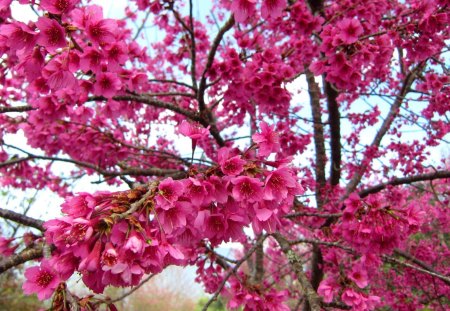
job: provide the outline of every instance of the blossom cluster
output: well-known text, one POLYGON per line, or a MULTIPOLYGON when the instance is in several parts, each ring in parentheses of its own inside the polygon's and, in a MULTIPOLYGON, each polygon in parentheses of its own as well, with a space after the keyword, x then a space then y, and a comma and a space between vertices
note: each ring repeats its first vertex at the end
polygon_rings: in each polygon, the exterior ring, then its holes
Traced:
POLYGON ((345 202, 345 207, 342 218, 342 223, 335 228, 337 234, 342 235, 343 239, 355 249, 364 254, 369 253, 382 254, 389 253, 411 234, 417 231, 419 227, 422 223, 425 212, 420 210, 416 205, 412 203, 405 206, 391 206, 388 201, 385 205, 380 195, 371 195, 363 200, 356 194, 352 194, 345 202))
MULTIPOLYGON (((235 149, 225 147, 219 150, 217 165, 203 172, 198 168, 192 168, 187 178, 175 180, 170 177, 132 190, 114 193, 100 192, 93 194, 81 193, 67 200, 62 206, 63 217, 44 223, 46 243, 56 246, 51 258, 42 262, 40 268, 34 268, 27 274, 28 280, 24 286, 27 292, 39 292, 41 298, 48 298, 61 281, 65 281, 76 271, 81 275, 84 283, 96 293, 101 293, 106 286, 130 286, 139 284, 144 274, 161 272, 167 265, 187 265, 194 259, 200 245, 206 240, 213 247, 228 241, 239 241, 246 238, 242 228, 251 225, 256 233, 263 231, 273 232, 280 227, 283 215, 288 212, 295 195, 302 192, 294 173, 283 161, 267 162, 251 157, 252 152, 242 153, 235 149), (268 170, 269 165, 275 169, 268 170)), ((254 135, 262 158, 279 149, 278 138, 272 128, 263 123, 262 132, 254 135)))

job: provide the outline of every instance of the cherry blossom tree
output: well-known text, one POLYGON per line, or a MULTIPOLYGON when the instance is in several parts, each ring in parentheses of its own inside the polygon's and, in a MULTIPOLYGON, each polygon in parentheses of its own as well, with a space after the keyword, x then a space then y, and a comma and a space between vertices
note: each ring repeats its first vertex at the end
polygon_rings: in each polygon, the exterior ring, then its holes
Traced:
POLYGON ((220 296, 230 309, 259 310, 446 310, 450 307, 449 194, 450 163, 438 151, 448 142, 450 99, 449 57, 450 5, 446 0, 336 0, 215 0, 210 11, 196 7, 192 0, 131 0, 121 19, 107 18, 101 7, 84 0, 0 0, 1 85, 0 90, 0 183, 7 189, 50 190, 65 199, 62 206, 39 207, 61 212, 60 217, 45 221, 28 217, 10 205, 0 208, 0 217, 30 228, 21 239, 2 236, 0 242, 0 273, 31 260, 35 263, 25 271, 24 293, 36 293, 39 299, 51 299, 52 310, 91 310, 106 307, 113 311, 118 298, 101 295, 107 286, 136 287, 171 265, 197 267, 197 279, 211 296, 204 309, 220 296), (86 176, 95 176, 112 191, 74 192, 73 183, 86 176), (73 276, 93 292, 91 296, 77 297, 65 282, 73 276), (13 4, 20 8, 31 7, 37 18, 19 21, 10 10, 13 4), (224 256, 217 248, 228 241, 240 245, 234 256, 224 256), (158 35, 158 40, 144 41, 141 35, 150 26, 158 35), (26 138, 26 146, 20 145, 20 137, 26 138))

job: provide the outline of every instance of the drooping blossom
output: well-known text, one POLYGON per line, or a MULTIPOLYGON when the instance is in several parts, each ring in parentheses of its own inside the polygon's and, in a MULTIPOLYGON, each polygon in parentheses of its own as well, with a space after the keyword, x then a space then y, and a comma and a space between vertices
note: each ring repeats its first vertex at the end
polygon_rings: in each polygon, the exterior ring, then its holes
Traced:
POLYGON ((61 205, 63 213, 69 214, 73 217, 77 218, 78 217, 89 217, 93 211, 97 203, 97 201, 95 197, 88 193, 79 193, 75 196, 71 198, 66 199, 66 201, 61 205))
POLYGON ((184 191, 184 184, 179 181, 174 180, 170 177, 160 183, 158 187, 159 192, 157 197, 156 195, 156 199, 158 203, 162 208, 166 209, 170 207, 170 205, 174 204, 183 193, 184 191))
POLYGON ((361 264, 357 264, 352 267, 352 271, 351 272, 348 276, 351 280, 355 282, 356 285, 360 288, 365 288, 368 284, 368 278, 367 271, 361 264))
POLYGON ((240 176, 235 178, 231 181, 234 186, 232 191, 234 199, 238 201, 256 202, 262 200, 263 196, 263 183, 257 179, 246 176, 240 176))
POLYGON ((18 245, 11 245, 11 241, 12 242, 16 239, 12 238, 8 238, 0 237, 0 255, 6 257, 12 255, 16 249, 17 249, 18 245))
POLYGON ((92 272, 97 270, 100 266, 100 259, 102 251, 102 244, 100 240, 97 240, 94 245, 88 256, 84 258, 83 259, 80 264, 78 268, 80 271, 84 271, 84 270, 92 272))
POLYGON ((330 277, 323 280, 322 281, 319 286, 317 291, 320 296, 323 297, 324 302, 329 303, 333 301, 334 296, 337 291, 339 287, 335 279, 330 277))
POLYGON ((169 234, 178 228, 182 228, 186 226, 188 217, 192 211, 192 205, 188 202, 179 201, 174 203, 171 207, 166 210, 162 210, 158 212, 158 217, 163 229, 165 233, 169 234))
POLYGON ((24 53, 30 50, 35 46, 37 36, 35 32, 27 25, 21 22, 15 22, 10 24, 4 24, 0 26, 0 36, 4 36, 6 41, 7 46, 12 50, 19 50, 24 49, 24 53))
POLYGON ((185 180, 184 181, 185 187, 186 197, 188 197, 191 203, 197 207, 201 205, 207 196, 206 188, 205 187, 201 181, 194 178, 190 178, 185 180))
POLYGON ((239 155, 233 155, 233 154, 229 148, 223 148, 219 149, 218 156, 218 162, 221 168, 221 170, 225 175, 234 176, 238 175, 243 171, 245 162, 247 161, 242 160, 241 156, 239 155))
POLYGON ((255 11, 255 6, 256 0, 233 0, 231 7, 231 11, 235 14, 234 15, 236 22, 244 22, 246 21, 248 17, 253 15, 255 11))
POLYGON ((39 266, 29 268, 24 272, 26 280, 22 287, 25 294, 31 294, 36 293, 40 300, 44 300, 50 298, 57 287, 59 285, 60 279, 56 272, 52 268, 47 260, 43 260, 39 266))
POLYGON ((362 27, 360 22, 356 19, 352 18, 346 18, 339 22, 336 26, 340 28, 339 38, 343 41, 344 44, 351 44, 357 41, 359 37, 363 32, 364 31, 362 27))
POLYGON ((264 191, 264 198, 267 200, 274 200, 280 201, 287 198, 290 189, 295 189, 302 190, 297 184, 295 179, 291 172, 287 168, 283 167, 285 168, 280 168, 270 173, 266 179, 264 191))
POLYGON ((119 78, 116 73, 106 72, 97 74, 96 79, 93 90, 94 95, 103 96, 107 98, 112 98, 122 86, 121 80, 119 78))
POLYGON ((73 9, 78 2, 79 4, 79 0, 41 0, 40 2, 40 6, 44 9, 53 14, 62 14, 67 13, 73 9))
POLYGON ((372 295, 367 295, 350 288, 346 288, 341 296, 342 301, 347 305, 352 307, 352 310, 361 311, 370 310, 374 310, 380 301, 380 297, 372 295))
POLYGON ((209 126, 206 128, 202 127, 200 124, 196 123, 192 123, 185 120, 184 119, 180 125, 179 125, 178 129, 181 134, 192 139, 192 147, 193 151, 195 150, 198 140, 202 139, 208 136, 209 132, 209 126))
MULTIPOLYGON (((102 15, 103 15, 101 8, 95 10, 94 14, 90 14, 88 13, 86 21, 86 33, 92 43, 96 46, 112 43, 116 40, 115 34, 118 32, 118 27, 116 21, 112 19, 103 19, 102 15)), ((96 6, 91 6, 92 8, 96 6)))
POLYGON ((286 8, 286 4, 287 6, 286 0, 263 0, 261 8, 261 16, 266 19, 269 18, 275 19, 281 16, 283 9, 286 8))
POLYGON ((277 152, 280 147, 279 138, 278 134, 274 130, 274 125, 270 126, 265 122, 261 122, 260 127, 261 129, 261 133, 256 133, 251 136, 254 142, 258 144, 259 148, 259 156, 263 157, 269 155, 273 152, 277 152))
POLYGON ((36 23, 36 25, 40 31, 37 39, 37 43, 42 46, 46 48, 48 52, 53 53, 59 48, 65 47, 67 44, 65 37, 65 30, 56 20, 45 17, 40 17, 36 23))

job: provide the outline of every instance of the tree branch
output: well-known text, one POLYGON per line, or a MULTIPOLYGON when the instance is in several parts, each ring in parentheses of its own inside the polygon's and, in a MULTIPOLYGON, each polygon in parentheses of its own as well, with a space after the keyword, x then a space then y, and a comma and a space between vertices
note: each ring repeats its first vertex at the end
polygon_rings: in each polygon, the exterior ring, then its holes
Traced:
POLYGON ((321 311, 320 303, 320 299, 318 295, 309 281, 306 275, 303 270, 303 266, 299 257, 291 248, 291 246, 287 239, 283 237, 280 233, 271 234, 276 240, 280 246, 282 251, 286 256, 288 260, 300 283, 303 292, 307 300, 312 311, 321 311))
POLYGON ((56 161, 70 163, 84 168, 88 168, 93 170, 106 177, 117 177, 126 175, 133 176, 154 176, 165 177, 182 178, 187 174, 183 171, 173 169, 151 168, 145 168, 147 169, 131 167, 133 168, 126 168, 119 172, 109 171, 93 164, 72 159, 55 157, 43 156, 35 155, 28 152, 20 148, 6 144, 3 145, 15 149, 27 154, 29 160, 35 159, 51 161, 56 161))
POLYGON ((409 260, 414 263, 423 268, 431 272, 438 273, 431 266, 424 262, 416 258, 410 254, 406 252, 399 249, 395 249, 394 251, 394 255, 395 254, 409 260))
POLYGON ((437 278, 443 281, 445 284, 450 285, 450 278, 439 273, 435 271, 429 271, 429 270, 418 267, 411 264, 407 263, 386 255, 381 256, 385 262, 388 262, 400 265, 429 275, 437 278))
POLYGON ((389 186, 393 186, 405 184, 409 184, 414 182, 427 181, 431 180, 440 179, 450 178, 450 171, 436 171, 436 172, 418 175, 400 178, 393 178, 391 181, 370 187, 367 188, 359 192, 359 197, 365 197, 370 194, 376 193, 384 189, 389 186))
POLYGON ((43 257, 43 247, 44 246, 40 245, 33 248, 25 249, 20 253, 16 255, 11 256, 4 259, 0 262, 0 274, 14 267, 24 263, 31 260, 37 259, 43 257))
MULTIPOLYGON (((387 116, 384 120, 369 148, 378 148, 384 136, 390 128, 397 115, 400 108, 406 95, 410 90, 411 86, 415 80, 417 72, 423 71, 424 63, 420 63, 417 67, 409 72, 404 81, 401 89, 399 93, 396 97, 393 103, 387 116)), ((360 182, 363 176, 365 171, 369 165, 372 160, 366 154, 361 162, 362 164, 359 168, 354 174, 347 186, 346 193, 344 197, 345 198, 356 189, 360 182)))
MULTIPOLYGON (((322 121, 322 114, 320 102, 321 93, 318 84, 315 80, 314 74, 306 68, 306 77, 308 85, 308 90, 310 97, 310 102, 312 114, 314 134, 315 158, 316 189, 315 196, 318 210, 322 209, 324 202, 324 192, 326 185, 325 169, 326 163, 326 158, 324 132, 322 121)), ((313 291, 317 289, 323 276, 323 259, 320 248, 314 246, 311 264, 311 285, 313 291)), ((311 302, 312 297, 309 297, 306 302, 303 309, 304 311, 314 310, 315 306, 311 302)))
POLYGON ((331 152, 330 175, 330 184, 334 186, 339 184, 341 173, 341 145, 340 141, 341 137, 340 128, 340 117, 339 106, 337 100, 338 93, 332 85, 324 79, 325 92, 327 99, 327 103, 329 116, 328 120, 330 125, 330 146, 331 152))
POLYGON ((234 17, 230 15, 230 17, 225 24, 219 31, 214 40, 211 46, 210 50, 208 54, 207 62, 203 71, 202 74, 199 86, 199 90, 198 94, 199 104, 200 109, 202 109, 202 105, 204 105, 204 94, 206 87, 206 82, 207 78, 206 75, 212 65, 214 61, 216 52, 224 35, 227 31, 231 29, 234 24, 234 17))
POLYGON ((261 283, 264 277, 264 252, 263 245, 259 244, 255 252, 255 256, 254 267, 252 275, 252 281, 256 284, 261 283))
POLYGON ((133 293, 141 287, 151 279, 156 274, 151 274, 143 280, 142 280, 140 284, 136 286, 126 293, 121 296, 110 301, 108 302, 110 303, 114 303, 124 299, 125 298, 133 293))
POLYGON ((326 184, 325 172, 326 158, 323 127, 321 118, 320 95, 320 89, 314 77, 313 73, 306 69, 306 75, 308 86, 308 90, 310 98, 310 102, 312 113, 312 118, 314 122, 313 128, 314 128, 315 161, 316 188, 317 186, 316 197, 318 210, 322 208, 324 202, 323 191, 326 184))
POLYGON ((343 214, 342 213, 326 214, 317 213, 311 212, 297 212, 295 213, 287 214, 283 217, 288 218, 293 218, 306 216, 324 218, 334 218, 339 217, 343 214))
POLYGON ((211 304, 211 303, 215 301, 225 285, 228 280, 231 276, 231 275, 236 273, 239 268, 256 250, 260 244, 262 244, 267 237, 267 235, 261 235, 259 239, 258 239, 253 247, 249 249, 245 255, 239 260, 227 274, 212 297, 207 302, 202 309, 202 311, 206 311, 211 304))
POLYGON ((33 158, 31 157, 26 157, 24 158, 13 158, 6 161, 0 163, 0 168, 6 167, 7 166, 12 165, 23 162, 27 161, 33 158))
POLYGON ((1 208, 0 209, 0 217, 7 219, 26 226, 35 228, 41 231, 44 231, 43 225, 44 221, 36 219, 13 211, 1 208))
MULTIPOLYGON (((133 101, 152 106, 165 109, 181 114, 194 121, 200 122, 201 120, 200 116, 194 112, 180 107, 169 103, 153 99, 144 95, 128 94, 130 95, 118 95, 113 97, 112 100, 123 101, 133 101)), ((88 101, 106 101, 107 98, 100 96, 93 96, 88 98, 88 101)))
POLYGON ((22 105, 24 106, 6 107, 0 107, 0 115, 1 113, 16 112, 23 112, 28 111, 36 109, 32 107, 27 105, 22 105))

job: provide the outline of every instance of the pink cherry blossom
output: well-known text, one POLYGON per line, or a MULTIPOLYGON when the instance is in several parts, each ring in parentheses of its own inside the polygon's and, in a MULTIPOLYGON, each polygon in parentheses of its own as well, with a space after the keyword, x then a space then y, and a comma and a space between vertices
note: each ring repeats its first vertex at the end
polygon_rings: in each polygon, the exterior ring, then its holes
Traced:
POLYGON ((282 11, 286 6, 287 5, 286 0, 264 0, 262 3, 261 9, 261 13, 262 17, 266 19, 270 17, 271 18, 275 19, 281 16, 282 12, 282 11))
POLYGON ((37 44, 38 44, 46 48, 48 52, 53 53, 59 48, 65 47, 67 44, 65 37, 65 30, 56 20, 45 17, 40 17, 36 23, 36 25, 40 31, 37 40, 37 44))
POLYGON ((161 207, 165 208, 165 206, 170 205, 176 202, 180 196, 184 193, 185 186, 180 181, 176 181, 169 177, 160 183, 158 187, 159 190, 159 194, 156 198, 157 202, 159 203, 161 207))
POLYGON ((240 176, 231 180, 233 186, 234 184, 232 194, 233 192, 233 198, 238 201, 242 201, 245 200, 249 202, 256 202, 262 200, 263 196, 263 188, 262 190, 263 183, 255 178, 251 178, 247 176, 240 176))
POLYGON ((109 98, 114 97, 112 96, 116 95, 117 91, 121 89, 122 85, 121 81, 115 73, 111 73, 105 72, 107 73, 99 73, 96 77, 96 82, 95 82, 93 91, 95 95, 102 96, 109 98))
POLYGON ((36 35, 34 31, 27 25, 23 23, 19 22, 15 22, 10 24, 4 24, 0 26, 0 36, 5 36, 7 46, 13 50, 18 50, 25 49, 25 51, 31 50, 34 46, 36 42, 36 35))
POLYGON ((345 44, 351 44, 357 41, 359 36, 363 33, 363 29, 360 23, 357 19, 345 19, 338 23, 338 26, 341 30, 339 37, 343 42, 345 44))
POLYGON ((15 251, 19 245, 11 245, 11 241, 12 242, 16 239, 12 238, 8 238, 0 237, 0 254, 3 256, 7 257, 12 255, 15 251))
POLYGON ((339 36, 342 40, 344 44, 351 44, 357 41, 359 36, 364 32, 360 22, 356 19, 352 18, 352 19, 347 18, 338 23, 338 27, 342 30, 339 36))
POLYGON ((233 0, 231 6, 231 10, 234 14, 236 22, 245 22, 249 16, 252 16, 255 11, 255 6, 256 0, 233 0))
POLYGON ((274 126, 270 126, 265 122, 261 122, 260 126, 261 128, 261 133, 257 133, 252 136, 254 142, 258 144, 259 148, 259 156, 264 157, 269 155, 273 152, 277 152, 280 147, 278 134, 274 130, 274 126))
POLYGON ((25 272, 26 281, 23 285, 23 289, 26 294, 36 293, 40 300, 44 300, 50 298, 58 285, 60 281, 59 277, 51 267, 48 262, 44 260, 39 267, 34 267, 28 268, 25 272))
POLYGON ((112 43, 116 38, 115 34, 117 33, 117 24, 114 20, 110 19, 104 19, 100 17, 100 13, 96 13, 96 15, 90 15, 86 22, 86 31, 88 36, 92 42, 96 45, 101 45, 107 43, 112 43))
POLYGON ((62 14, 67 13, 72 10, 79 1, 80 0, 41 0, 40 2, 40 6, 49 12, 55 14, 62 14))

